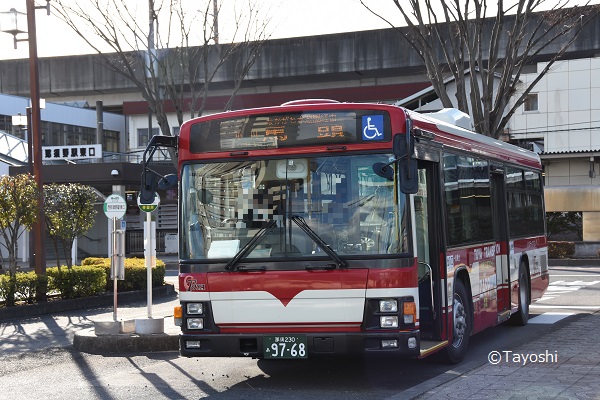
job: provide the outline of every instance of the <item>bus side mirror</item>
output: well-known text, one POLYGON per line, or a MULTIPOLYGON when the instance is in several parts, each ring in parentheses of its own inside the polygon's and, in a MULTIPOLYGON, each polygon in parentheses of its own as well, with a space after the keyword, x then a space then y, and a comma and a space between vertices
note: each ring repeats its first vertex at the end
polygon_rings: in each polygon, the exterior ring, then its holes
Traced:
POLYGON ((178 178, 176 174, 168 174, 163 177, 158 181, 157 185, 158 189, 163 190, 167 190, 176 187, 178 182, 178 178))
POLYGON ((157 186, 157 182, 156 181, 157 175, 152 172, 146 170, 142 174, 142 185, 140 193, 140 204, 153 204, 155 197, 156 190, 157 186))
POLYGON ((415 140, 413 134, 395 134, 393 142, 393 152, 395 156, 399 158, 406 157, 412 159, 414 155, 414 146, 415 140))
POLYGON ((409 194, 416 194, 418 190, 417 167, 417 160, 411 159, 401 159, 399 163, 400 173, 400 188, 402 193, 409 194))
MULTIPOLYGON (((414 153, 414 136, 410 133, 405 134, 398 134, 394 136, 393 143, 393 151, 395 156, 399 158, 400 178, 400 188, 402 193, 409 194, 416 194, 418 189, 417 172, 417 160, 413 159, 414 153)), ((410 120, 407 120, 407 132, 411 132, 410 125, 410 120)))
POLYGON ((211 192, 205 189, 200 189, 200 190, 196 192, 197 198, 200 202, 204 204, 208 204, 212 203, 213 199, 213 196, 211 192))

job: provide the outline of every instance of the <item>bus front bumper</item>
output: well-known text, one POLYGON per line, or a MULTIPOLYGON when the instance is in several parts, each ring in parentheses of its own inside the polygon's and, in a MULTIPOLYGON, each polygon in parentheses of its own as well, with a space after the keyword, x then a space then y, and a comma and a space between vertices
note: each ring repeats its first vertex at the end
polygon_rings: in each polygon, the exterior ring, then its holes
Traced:
POLYGON ((265 354, 263 345, 272 342, 266 340, 275 336, 301 336, 305 338, 308 351, 304 354, 293 353, 297 357, 293 357, 288 353, 284 358, 300 358, 346 356, 357 356, 371 354, 388 354, 408 358, 415 358, 419 356, 420 340, 419 330, 403 332, 389 332, 325 333, 279 334, 198 334, 184 333, 180 335, 179 343, 181 356, 190 357, 241 357, 264 358, 277 358, 265 354))

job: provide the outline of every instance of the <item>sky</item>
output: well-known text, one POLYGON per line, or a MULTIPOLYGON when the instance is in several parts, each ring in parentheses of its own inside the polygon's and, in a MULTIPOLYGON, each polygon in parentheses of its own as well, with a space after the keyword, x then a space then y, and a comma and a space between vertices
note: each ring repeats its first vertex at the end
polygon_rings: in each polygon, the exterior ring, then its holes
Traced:
MULTIPOLYGON (((358 0, 259 0, 272 16, 269 26, 272 32, 271 38, 278 38, 304 36, 385 28, 389 27, 386 23, 366 10, 358 0)), ((38 57, 50 57, 66 55, 95 53, 86 44, 55 15, 47 16, 45 10, 37 10, 36 19, 38 50, 38 57)), ((28 57, 28 42, 19 42, 16 51, 11 35, 4 32, 0 32, 0 59, 19 59, 28 57)), ((25 0, 0 0, 0 14, 14 8, 18 11, 25 12, 25 0)), ((391 0, 368 0, 376 3, 380 10, 389 15, 393 12, 399 14, 391 0)), ((219 24, 222 37, 226 36, 227 18, 220 17, 219 24)), ((132 3, 147 7, 147 0, 127 0, 132 3)), ((36 4, 45 5, 45 0, 36 0, 36 4)), ((200 3, 206 0, 195 0, 200 3)), ((19 37, 27 37, 24 33, 19 37)), ((146 18, 147 10, 143 13, 146 18)), ((235 0, 223 0, 231 2, 235 0)), ((2 22, 0 18, 0 30, 2 22)))
MULTIPOLYGON (((220 14, 219 22, 221 42, 225 42, 232 25, 231 18, 233 5, 243 8, 249 1, 260 3, 260 15, 271 15, 269 26, 272 39, 389 28, 388 24, 364 8, 359 0, 219 0, 223 5, 224 9, 220 14)), ((55 15, 47 16, 45 10, 36 10, 36 21, 39 57, 53 57, 67 55, 95 53, 94 51, 55 15)), ((28 42, 19 42, 16 51, 10 34, 0 32, 0 59, 17 59, 28 58, 28 42)), ((401 25, 402 17, 392 0, 364 0, 369 6, 398 26, 401 25)), ((147 27, 148 0, 100 0, 104 1, 124 1, 129 7, 138 9, 137 23, 147 27)), ((2 30, 2 14, 14 7, 17 11, 25 12, 26 0, 0 0, 0 30, 2 30)), ((198 9, 212 0, 178 0, 186 5, 186 10, 198 9)), ((540 0, 548 6, 559 1, 569 5, 580 4, 589 0, 540 0)), ((86 4, 89 0, 62 0, 74 4, 86 4)), ((37 5, 45 5, 47 0, 35 0, 37 5)), ((494 0, 488 0, 488 8, 495 7, 494 0)), ((153 0, 157 4, 171 0, 153 0)), ((591 0, 592 4, 598 4, 600 0, 591 0)), ((504 5, 517 1, 507 0, 504 5)), ((54 3, 58 0, 51 0, 50 4, 54 3)), ((27 37, 24 33, 19 37, 27 37)))

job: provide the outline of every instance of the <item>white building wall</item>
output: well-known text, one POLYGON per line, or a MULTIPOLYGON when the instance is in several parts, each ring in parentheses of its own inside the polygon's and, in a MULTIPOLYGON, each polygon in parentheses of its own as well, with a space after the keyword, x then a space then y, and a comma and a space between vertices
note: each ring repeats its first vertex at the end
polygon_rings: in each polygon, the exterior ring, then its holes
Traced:
MULTIPOLYGON (((523 104, 512 119, 509 126, 511 137, 515 139, 543 139, 546 153, 582 152, 600 150, 600 58, 588 58, 556 62, 549 71, 536 85, 530 93, 538 93, 538 111, 524 111, 523 104)), ((538 74, 547 64, 539 62, 536 73, 522 75, 523 90, 538 74)))
MULTIPOLYGON (((138 142, 138 129, 147 129, 149 124, 148 123, 148 115, 134 115, 128 117, 129 146, 129 151, 144 150, 145 146, 140 146, 138 142)), ((173 132, 173 128, 178 128, 179 126, 176 115, 174 114, 167 115, 169 124, 171 128, 171 132, 173 132)), ((154 117, 152 120, 152 128, 159 128, 158 124, 154 117)))
MULTIPOLYGON (((557 201, 557 196, 547 196, 546 207, 553 211, 583 211, 583 241, 600 241, 600 231, 597 227, 600 220, 600 209, 580 208, 573 208, 573 204, 581 204, 581 194, 593 195, 600 190, 600 58, 586 58, 556 62, 530 93, 538 93, 538 110, 526 112, 522 104, 510 122, 510 135, 512 139, 544 140, 544 152, 540 155, 545 169, 545 182, 547 190, 551 193, 558 187, 570 186, 574 189, 564 192, 568 198, 557 201)), ((537 72, 522 76, 524 89, 547 64, 541 62, 537 67, 537 72)))

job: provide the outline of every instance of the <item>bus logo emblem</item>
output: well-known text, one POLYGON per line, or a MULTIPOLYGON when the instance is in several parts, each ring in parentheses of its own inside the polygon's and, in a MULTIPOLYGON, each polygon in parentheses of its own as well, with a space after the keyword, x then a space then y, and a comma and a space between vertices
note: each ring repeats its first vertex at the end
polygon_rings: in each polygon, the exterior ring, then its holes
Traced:
POLYGON ((383 119, 383 115, 366 115, 362 117, 362 139, 365 141, 369 141, 382 140, 384 136, 383 134, 384 132, 383 125, 384 127, 383 119))
POLYGON ((189 275, 184 278, 183 285, 186 291, 204 291, 205 289, 205 285, 203 284, 198 284, 196 279, 189 275))

